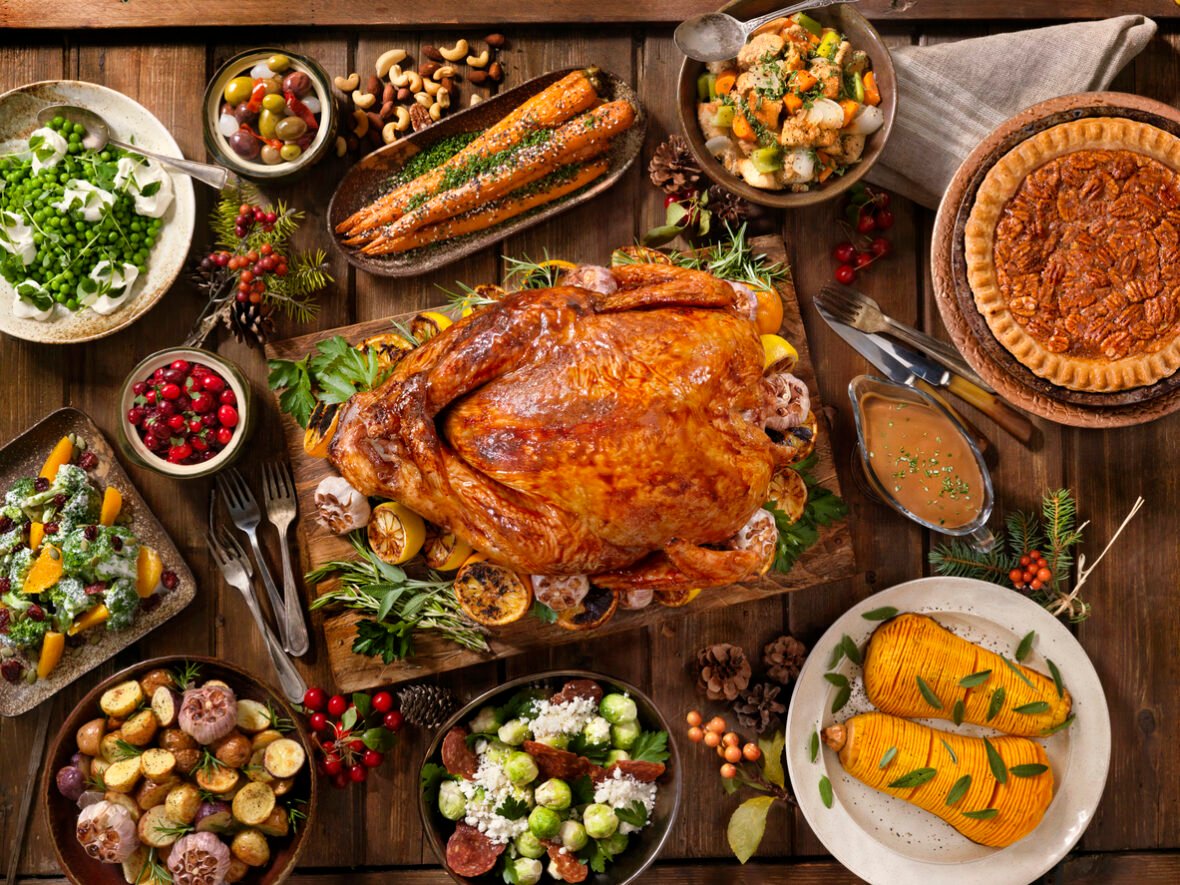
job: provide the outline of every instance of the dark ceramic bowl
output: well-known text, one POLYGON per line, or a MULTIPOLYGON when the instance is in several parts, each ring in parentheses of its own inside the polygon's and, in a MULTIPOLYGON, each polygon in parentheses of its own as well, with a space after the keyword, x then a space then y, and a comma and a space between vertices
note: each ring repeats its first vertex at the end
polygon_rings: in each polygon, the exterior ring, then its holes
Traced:
MULTIPOLYGON (((774 191, 753 187, 727 170, 705 147, 706 140, 697 121, 697 80, 706 70, 706 64, 686 57, 680 69, 678 85, 678 111, 683 133, 695 158, 707 176, 721 186, 756 204, 777 208, 797 208, 826 202, 847 190, 866 175, 880 155, 889 136, 896 109, 897 91, 891 54, 878 33, 854 6, 841 4, 823 9, 807 10, 807 14, 825 26, 834 27, 846 35, 854 48, 868 52, 882 98, 880 107, 884 114, 884 123, 876 133, 868 137, 861 161, 839 178, 833 177, 819 186, 804 192, 774 191)), ((739 20, 748 20, 773 11, 783 6, 782 0, 734 0, 721 9, 739 20)))
POLYGON ((200 665, 200 680, 219 679, 228 684, 238 697, 270 703, 280 715, 291 720, 296 728, 286 736, 299 741, 307 754, 307 762, 297 776, 295 785, 287 796, 302 801, 306 817, 293 832, 281 839, 268 836, 271 852, 270 863, 265 868, 253 869, 242 881, 243 885, 276 885, 292 874, 313 824, 316 801, 316 784, 312 743, 299 715, 283 696, 243 670, 221 661, 202 656, 166 656, 140 662, 117 673, 93 688, 66 718, 49 749, 42 778, 41 798, 60 869, 74 885, 125 885, 121 865, 101 863, 87 856, 75 835, 75 825, 78 814, 77 806, 57 792, 55 780, 57 770, 68 764, 76 749, 75 736, 81 725, 101 715, 98 704, 101 694, 120 682, 141 678, 153 669, 178 669, 189 663, 200 665))
MULTIPOLYGON (((628 848, 611 863, 604 874, 591 873, 586 881, 592 885, 625 885, 637 880, 654 861, 671 832, 679 806, 682 786, 679 755, 672 729, 652 700, 635 686, 613 677, 598 673, 576 670, 559 670, 545 672, 512 680, 480 695, 448 719, 437 732, 421 763, 440 762, 440 748, 444 736, 455 725, 467 723, 481 707, 503 703, 520 688, 541 684, 556 693, 567 680, 583 678, 593 680, 608 689, 627 693, 637 704, 640 722, 646 730, 663 730, 668 734, 666 771, 657 783, 659 787, 653 812, 653 822, 634 837, 628 848)), ((423 829, 433 851, 452 880, 461 885, 494 885, 502 880, 496 871, 474 878, 462 876, 450 870, 446 863, 446 843, 454 828, 454 823, 443 818, 434 805, 429 803, 420 791, 418 803, 423 829)))

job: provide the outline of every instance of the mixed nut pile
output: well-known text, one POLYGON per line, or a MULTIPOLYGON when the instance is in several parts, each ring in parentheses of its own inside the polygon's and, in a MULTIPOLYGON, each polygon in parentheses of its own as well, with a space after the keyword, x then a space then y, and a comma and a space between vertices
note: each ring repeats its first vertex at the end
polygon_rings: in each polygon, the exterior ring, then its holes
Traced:
MULTIPOLYGON (((363 81, 357 72, 335 77, 333 83, 351 105, 345 133, 338 136, 336 142, 337 156, 367 152, 394 141, 404 133, 423 129, 440 119, 458 97, 458 81, 462 76, 473 85, 490 87, 503 81, 503 66, 496 56, 507 44, 504 35, 492 32, 483 39, 483 48, 477 51, 477 43, 460 37, 452 46, 423 46, 421 63, 414 68, 407 50, 395 47, 384 52, 375 60, 375 73, 363 81)), ((482 95, 472 94, 472 106, 482 100, 482 95)))

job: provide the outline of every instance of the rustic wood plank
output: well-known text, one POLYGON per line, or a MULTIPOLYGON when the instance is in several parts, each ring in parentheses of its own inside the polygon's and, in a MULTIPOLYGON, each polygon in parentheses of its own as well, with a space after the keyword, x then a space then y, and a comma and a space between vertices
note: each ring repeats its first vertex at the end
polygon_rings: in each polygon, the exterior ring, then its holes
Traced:
MULTIPOLYGON (((140 2, 95 4, 86 0, 69 0, 46 6, 34 0, 9 0, 0 10, 0 26, 7 28, 85 28, 89 29, 218 26, 271 26, 275 23, 274 8, 262 0, 240 0, 236 3, 211 5, 189 0, 165 4, 140 2)), ((539 3, 528 0, 504 0, 494 7, 459 0, 436 0, 429 13, 436 22, 486 31, 512 24, 555 22, 578 24, 662 22, 675 23, 689 16, 718 8, 715 0, 655 0, 641 5, 625 0, 603 0, 589 5, 570 0, 539 3)), ((876 21, 903 19, 1055 19, 1067 12, 1071 18, 1103 18, 1123 10, 1165 19, 1180 14, 1170 0, 1143 0, 1137 3, 1112 4, 1093 0, 1078 0, 1065 8, 1053 0, 1030 0, 1017 4, 996 0, 900 0, 865 0, 859 5, 868 17, 876 21)), ((422 12, 415 6, 354 0, 311 0, 287 11, 289 25, 378 27, 407 26, 419 23, 422 12)))

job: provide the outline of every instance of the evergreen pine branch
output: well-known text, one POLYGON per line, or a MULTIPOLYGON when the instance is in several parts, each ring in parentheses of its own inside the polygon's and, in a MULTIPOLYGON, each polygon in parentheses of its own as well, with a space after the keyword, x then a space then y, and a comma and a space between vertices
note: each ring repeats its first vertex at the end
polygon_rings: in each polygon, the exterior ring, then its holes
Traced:
POLYGON ((283 309, 288 315, 304 323, 315 317, 319 307, 315 297, 317 292, 333 282, 333 278, 326 272, 327 257, 323 249, 312 253, 304 253, 295 257, 293 265, 285 277, 274 277, 264 295, 268 302, 283 309))
POLYGON ((1003 543, 999 543, 989 552, 980 552, 961 541, 955 540, 934 547, 928 555, 928 562, 939 575, 954 577, 970 577, 1001 584, 1005 581, 1011 568, 1010 558, 1003 543))
POLYGON ((1076 503, 1069 489, 1058 489, 1045 493, 1042 504, 1042 516, 1046 541, 1048 566, 1053 573, 1052 588, 1056 592, 1063 582, 1068 580, 1073 566, 1073 556, 1072 549, 1081 541, 1081 528, 1076 528, 1076 503))
POLYGON ((1022 511, 1017 511, 1008 515, 1005 520, 1009 550, 1018 557, 1030 551, 1039 549, 1045 545, 1045 541, 1037 514, 1022 511))

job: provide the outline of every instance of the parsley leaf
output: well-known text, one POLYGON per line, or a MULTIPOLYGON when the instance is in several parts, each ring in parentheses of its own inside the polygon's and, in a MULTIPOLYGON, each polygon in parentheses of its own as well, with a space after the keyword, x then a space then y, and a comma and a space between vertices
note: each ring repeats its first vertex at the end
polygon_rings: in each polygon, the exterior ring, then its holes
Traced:
POLYGON ((847 505, 834 493, 821 485, 811 472, 818 457, 813 453, 805 459, 792 467, 802 476, 807 487, 808 499, 802 516, 793 523, 786 514, 773 506, 773 501, 763 505, 774 517, 779 533, 774 568, 777 572, 788 573, 801 555, 818 541, 820 528, 837 521, 848 513, 847 505))
POLYGON ((495 814, 513 821, 523 818, 528 815, 529 811, 528 804, 522 800, 514 796, 507 796, 502 801, 495 809, 495 814))
POLYGON ((638 828, 644 827, 648 821, 648 812, 646 806, 638 800, 632 800, 626 807, 614 809, 616 816, 620 822, 626 823, 638 828))
POLYGON ((553 609, 541 602, 535 601, 529 613, 532 617, 536 618, 544 623, 554 623, 557 619, 557 614, 553 609))
POLYGON ((393 624, 364 618, 356 623, 357 632, 351 649, 355 654, 373 657, 379 656, 386 665, 409 657, 413 652, 412 637, 414 625, 404 621, 393 624))
POLYGON ((443 779, 450 776, 444 766, 431 762, 427 762, 422 767, 419 774, 419 784, 420 790, 427 799, 429 805, 433 806, 437 800, 437 793, 443 779))
POLYGON ((316 350, 302 360, 269 360, 268 384, 272 389, 280 391, 280 408, 305 428, 317 400, 330 404, 343 403, 358 391, 371 390, 383 382, 391 370, 382 371, 374 349, 359 350, 341 336, 334 336, 317 344, 316 350))
POLYGON ((594 795, 595 791, 593 783, 588 775, 583 775, 570 783, 571 790, 573 798, 573 805, 578 806, 592 804, 594 801, 594 795))
POLYGON ((635 741, 630 752, 632 760, 659 763, 665 762, 670 757, 667 748, 667 733, 663 731, 652 732, 642 731, 635 741))
POLYGON ((595 764, 601 766, 605 765, 610 749, 609 741, 598 744, 592 744, 587 741, 584 732, 579 732, 571 741, 568 749, 595 764))

